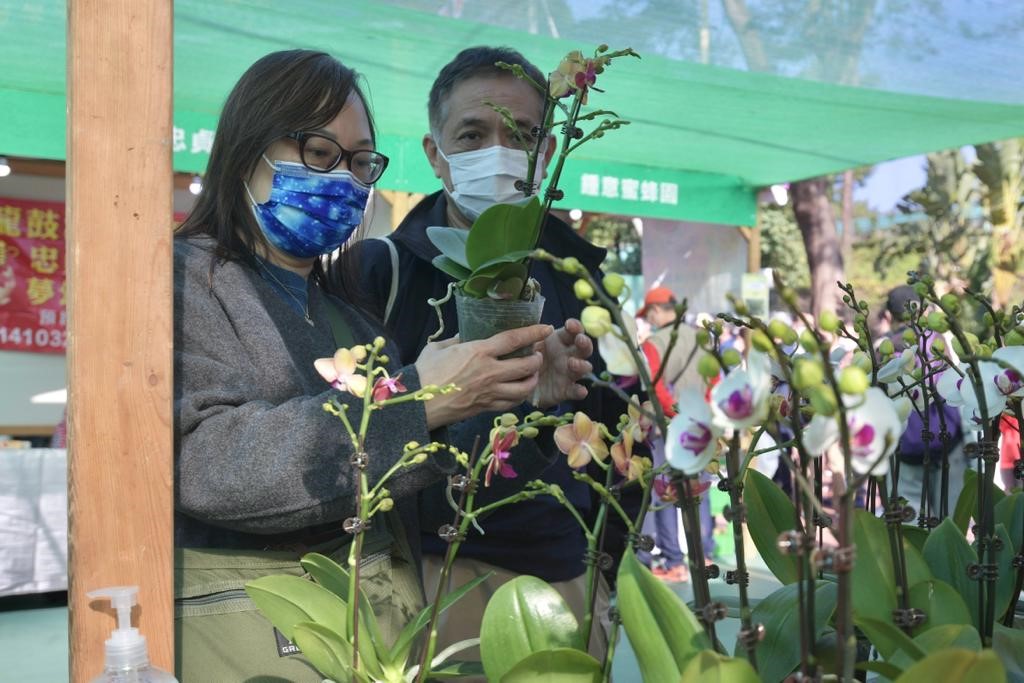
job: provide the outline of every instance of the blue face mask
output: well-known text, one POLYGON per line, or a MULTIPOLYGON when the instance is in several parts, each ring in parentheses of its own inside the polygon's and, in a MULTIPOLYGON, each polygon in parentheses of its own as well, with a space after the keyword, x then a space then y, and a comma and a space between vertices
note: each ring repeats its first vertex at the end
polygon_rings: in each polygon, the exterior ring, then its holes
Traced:
POLYGON ((275 170, 269 198, 264 204, 257 203, 246 185, 256 218, 269 242, 284 253, 300 258, 312 258, 332 252, 346 242, 360 223, 369 197, 370 187, 358 181, 348 171, 314 172, 299 163, 279 161, 271 163, 264 155, 263 159, 275 170))

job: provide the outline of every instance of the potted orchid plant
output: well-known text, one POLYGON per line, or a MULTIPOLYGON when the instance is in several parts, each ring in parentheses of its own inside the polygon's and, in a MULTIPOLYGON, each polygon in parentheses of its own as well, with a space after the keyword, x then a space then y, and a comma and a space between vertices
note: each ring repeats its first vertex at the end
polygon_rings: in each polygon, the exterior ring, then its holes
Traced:
POLYGON ((585 58, 579 50, 569 53, 549 76, 547 83, 536 83, 519 65, 497 64, 530 84, 542 94, 544 106, 540 131, 534 131, 536 143, 531 146, 520 132, 511 113, 503 107, 493 105, 528 155, 528 176, 517 183, 525 201, 522 205, 498 204, 484 210, 468 230, 450 227, 432 226, 427 229, 427 236, 441 252, 432 262, 455 280, 445 298, 434 302, 440 319, 439 305, 455 295, 461 337, 465 340, 485 338, 503 330, 535 323, 540 319, 543 301, 537 282, 528 275, 531 253, 537 246, 553 202, 565 196, 558 186, 564 164, 570 153, 607 132, 628 124, 613 112, 604 110, 583 111, 590 91, 598 91, 595 85, 598 76, 618 57, 638 55, 630 49, 609 52, 607 45, 600 45, 591 58, 585 58), (556 128, 561 130, 558 154, 542 203, 539 197, 538 159, 551 134, 556 128), (588 133, 579 127, 586 122, 597 122, 588 133))

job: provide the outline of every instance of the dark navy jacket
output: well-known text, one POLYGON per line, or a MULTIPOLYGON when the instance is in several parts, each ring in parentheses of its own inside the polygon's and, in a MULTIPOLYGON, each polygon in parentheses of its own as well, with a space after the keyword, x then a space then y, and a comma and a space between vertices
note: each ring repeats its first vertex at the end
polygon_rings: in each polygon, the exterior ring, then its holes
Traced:
MULTIPOLYGON (((541 496, 529 502, 503 507, 481 522, 485 535, 472 531, 460 548, 459 556, 478 559, 517 573, 535 575, 549 582, 569 580, 584 573, 585 537, 573 517, 551 497, 541 496)), ((396 297, 386 328, 401 350, 401 363, 413 363, 438 325, 435 310, 426 303, 427 298, 443 298, 452 278, 432 265, 431 261, 440 251, 426 238, 426 226, 447 225, 445 193, 441 191, 423 199, 390 236, 398 251, 400 279, 396 297)), ((480 489, 476 497, 477 507, 509 495, 534 477, 560 485, 585 519, 595 507, 589 487, 573 478, 565 457, 555 450, 549 429, 536 441, 545 461, 521 465, 520 447, 514 449, 510 463, 521 473, 517 479, 495 479, 489 489, 480 489)), ((383 320, 392 280, 390 251, 382 240, 366 240, 357 244, 361 292, 349 292, 353 299, 383 320)), ((573 295, 574 277, 554 270, 549 263, 533 262, 530 275, 538 280, 546 300, 541 320, 558 328, 570 317, 579 318, 584 304, 573 295)), ((538 246, 559 257, 574 256, 593 273, 597 274, 606 251, 589 243, 559 219, 549 217, 538 246)), ((441 488, 426 490, 421 497, 421 526, 424 553, 442 555, 446 545, 436 536, 438 527, 453 520, 441 488)), ((614 428, 625 407, 621 400, 609 391, 591 388, 589 397, 578 404, 564 406, 563 410, 580 410, 614 428)), ((458 331, 454 299, 442 306, 445 326, 444 339, 458 331)), ((590 359, 597 374, 604 368, 597 352, 590 359)), ((472 443, 455 444, 469 452, 472 443)), ((533 409, 524 406, 521 414, 533 409)))

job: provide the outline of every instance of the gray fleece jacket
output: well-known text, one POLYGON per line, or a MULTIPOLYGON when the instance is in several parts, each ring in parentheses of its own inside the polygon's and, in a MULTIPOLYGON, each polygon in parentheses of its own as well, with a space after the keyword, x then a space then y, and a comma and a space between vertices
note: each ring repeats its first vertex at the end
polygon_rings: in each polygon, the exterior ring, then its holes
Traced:
MULTIPOLYGON (((250 266, 236 262, 214 262, 212 239, 176 239, 174 244, 175 470, 175 537, 177 547, 261 548, 292 543, 336 527, 354 512, 354 470, 349 461, 353 450, 341 421, 322 409, 331 396, 348 403, 354 425, 360 420, 362 400, 330 388, 314 369, 314 359, 331 356, 336 347, 327 313, 328 297, 316 286, 310 292, 309 311, 315 325, 310 327, 250 266)), ((422 402, 409 402, 374 413, 367 441, 371 485, 394 464, 407 441, 430 441, 422 402)), ((397 502, 442 477, 455 463, 447 456, 395 474, 387 485, 397 502)), ((352 307, 334 298, 358 344, 373 340, 382 331, 352 307)), ((389 368, 412 392, 420 386, 415 366, 389 368)), ((391 358, 399 358, 396 349, 385 350, 391 358)))

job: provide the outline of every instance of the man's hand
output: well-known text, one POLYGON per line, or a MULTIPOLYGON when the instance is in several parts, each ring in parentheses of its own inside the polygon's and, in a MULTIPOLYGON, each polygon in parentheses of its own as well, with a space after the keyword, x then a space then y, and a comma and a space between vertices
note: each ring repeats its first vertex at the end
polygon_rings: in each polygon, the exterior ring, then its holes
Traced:
POLYGON ((587 396, 588 390, 578 382, 592 372, 592 366, 588 359, 594 351, 592 339, 584 333, 582 324, 578 319, 571 318, 566 320, 565 326, 555 331, 546 338, 543 345, 544 363, 540 371, 539 382, 530 401, 539 408, 547 408, 564 401, 581 400, 587 396))

